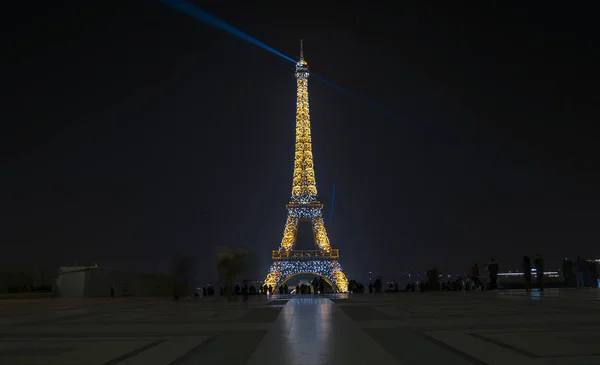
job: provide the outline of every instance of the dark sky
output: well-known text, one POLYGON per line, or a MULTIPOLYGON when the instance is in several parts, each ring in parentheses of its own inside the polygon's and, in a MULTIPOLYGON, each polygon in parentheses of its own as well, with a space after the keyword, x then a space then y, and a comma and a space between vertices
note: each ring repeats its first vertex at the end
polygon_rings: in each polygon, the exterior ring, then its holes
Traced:
MULTIPOLYGON (((498 259, 501 269, 516 268, 522 255, 544 254, 548 267, 556 267, 564 255, 600 256, 599 129, 599 48, 592 8, 451 6, 432 8, 393 4, 395 8, 361 5, 338 7, 282 7, 196 2, 201 7, 283 53, 298 58, 299 38, 305 38, 305 56, 313 72, 395 111, 391 118, 318 80, 309 83, 316 176, 332 246, 341 249, 341 261, 349 276, 363 280, 369 270, 386 276, 435 264, 443 270, 467 270, 475 261, 483 265, 490 255, 498 259), (333 181, 336 188, 334 219, 329 221, 333 181)), ((2 265, 28 263, 50 266, 92 264, 164 272, 173 251, 184 252, 199 259, 199 278, 213 279, 217 245, 245 245, 257 253, 257 277, 261 279, 269 266, 271 250, 279 246, 291 189, 295 112, 294 64, 156 1, 110 3, 69 2, 60 9, 55 1, 36 8, 31 2, 11 12, 4 54, 0 193, 2 265)), ((297 248, 311 248, 309 225, 305 225, 297 248)))

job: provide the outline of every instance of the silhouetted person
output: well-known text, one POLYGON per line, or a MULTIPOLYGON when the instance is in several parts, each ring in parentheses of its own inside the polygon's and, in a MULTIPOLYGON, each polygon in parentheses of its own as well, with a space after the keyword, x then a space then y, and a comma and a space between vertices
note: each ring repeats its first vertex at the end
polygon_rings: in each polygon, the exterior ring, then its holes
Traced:
POLYGON ((488 267, 490 282, 490 289, 493 290, 497 289, 497 279, 499 270, 499 266, 495 259, 494 258, 490 258, 488 262, 488 267))
POLYGON ((114 287, 111 286, 110 291, 111 297, 114 297, 115 296, 115 292, 114 287))
POLYGON ((242 287, 243 301, 248 301, 249 288, 248 287, 247 282, 244 282, 244 286, 242 287))
POLYGON ((575 263, 575 267, 576 283, 577 288, 583 288, 584 286, 584 279, 585 265, 585 261, 580 258, 578 255, 575 263))
POLYGON ((592 284, 592 262, 590 261, 585 261, 585 266, 584 277, 585 287, 593 287, 592 284))
POLYGON ((565 287, 568 287, 572 285, 573 265, 572 261, 565 257, 562 264, 562 270, 564 281, 565 287))
POLYGON ((544 258, 538 253, 536 256, 535 262, 536 270, 536 274, 538 286, 540 291, 544 290, 543 286, 544 278, 544 271, 545 267, 544 262, 544 258))
POLYGON ((439 280, 439 276, 437 268, 432 268, 427 271, 427 279, 428 277, 427 285, 427 289, 430 290, 439 290, 438 282, 439 280))
POLYGON ((532 270, 530 258, 528 256, 524 256, 523 258, 523 262, 524 282, 525 290, 528 291, 531 289, 531 270, 532 270))
POLYGON ((314 277, 311 283, 312 290, 315 295, 318 291, 318 278, 316 277, 314 277))
POLYGON ((474 265, 471 269, 471 276, 472 280, 475 285, 475 286, 479 286, 480 284, 479 278, 480 272, 478 265, 479 264, 474 264, 474 265))
POLYGON ((592 261, 590 261, 590 275, 591 287, 593 288, 597 288, 598 286, 598 275, 596 263, 592 261))
POLYGON ((374 286, 374 292, 376 293, 380 293, 382 288, 382 283, 381 278, 377 278, 375 281, 374 286))

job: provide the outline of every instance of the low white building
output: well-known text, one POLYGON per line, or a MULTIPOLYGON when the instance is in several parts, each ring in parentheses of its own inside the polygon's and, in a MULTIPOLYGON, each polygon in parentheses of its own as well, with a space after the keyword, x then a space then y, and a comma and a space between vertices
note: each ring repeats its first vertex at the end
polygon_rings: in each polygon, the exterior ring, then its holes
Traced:
POLYGON ((109 268, 93 266, 91 267, 60 267, 56 281, 57 292, 60 296, 71 297, 99 297, 122 296, 169 296, 173 295, 173 280, 170 276, 162 275, 145 275, 109 268))

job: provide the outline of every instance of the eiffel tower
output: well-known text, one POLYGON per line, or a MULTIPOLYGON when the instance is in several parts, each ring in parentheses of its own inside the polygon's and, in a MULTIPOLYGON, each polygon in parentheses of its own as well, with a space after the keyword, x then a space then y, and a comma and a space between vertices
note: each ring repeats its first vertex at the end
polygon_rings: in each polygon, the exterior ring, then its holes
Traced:
POLYGON ((327 235, 322 214, 323 207, 318 198, 314 170, 312 150, 308 91, 308 82, 309 70, 303 56, 303 46, 301 41, 300 59, 295 66, 295 73, 297 85, 296 127, 293 184, 291 198, 286 206, 288 214, 281 244, 279 249, 272 252, 273 263, 265 280, 265 284, 272 287, 274 291, 295 275, 302 274, 314 274, 319 276, 323 279, 337 292, 347 292, 348 288, 347 279, 338 260, 339 256, 339 249, 332 249, 327 235), (312 250, 294 250, 299 222, 311 222, 316 249, 312 250))

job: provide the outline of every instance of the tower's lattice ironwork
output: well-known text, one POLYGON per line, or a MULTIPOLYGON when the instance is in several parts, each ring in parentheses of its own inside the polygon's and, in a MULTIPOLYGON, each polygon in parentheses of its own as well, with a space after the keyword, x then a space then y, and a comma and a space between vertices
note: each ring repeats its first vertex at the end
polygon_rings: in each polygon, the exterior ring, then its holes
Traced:
POLYGON ((338 249, 332 249, 326 231, 322 214, 323 206, 318 199, 314 169, 312 149, 308 89, 309 68, 303 57, 303 50, 301 41, 300 59, 297 63, 295 72, 297 87, 297 96, 294 169, 291 199, 286 206, 288 213, 280 248, 272 253, 273 262, 264 283, 275 290, 292 276, 303 273, 315 274, 324 278, 338 292, 346 292, 348 288, 347 279, 338 261, 339 255, 338 249), (316 250, 294 250, 299 222, 311 222, 316 250))

